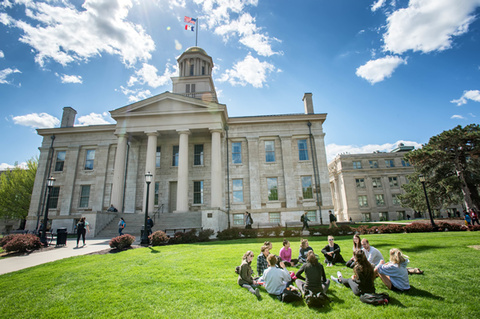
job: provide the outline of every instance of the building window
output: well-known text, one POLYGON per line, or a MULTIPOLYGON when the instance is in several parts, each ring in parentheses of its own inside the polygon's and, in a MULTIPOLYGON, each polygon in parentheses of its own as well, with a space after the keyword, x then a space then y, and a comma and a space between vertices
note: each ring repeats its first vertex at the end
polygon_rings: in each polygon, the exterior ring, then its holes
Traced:
POLYGON ((307 211, 307 218, 310 220, 308 221, 315 222, 317 221, 316 212, 317 211, 307 211))
POLYGON ((360 207, 368 207, 368 203, 367 196, 365 195, 362 195, 358 196, 358 202, 360 207))
POLYGON ((243 179, 234 179, 232 180, 233 196, 233 202, 236 203, 242 203, 244 202, 243 191, 243 179))
POLYGON ((366 186, 365 187, 365 182, 364 178, 359 178, 355 179, 356 183, 356 187, 359 188, 365 188, 366 186))
POLYGON ((373 160, 369 161, 370 168, 376 168, 380 167, 378 165, 378 161, 376 160, 373 160))
POLYGON ((298 145, 299 159, 300 161, 309 160, 308 155, 307 140, 305 139, 300 139, 302 140, 298 140, 298 145))
POLYGON ((399 185, 398 186, 398 181, 397 177, 389 177, 389 181, 390 187, 398 187, 399 185))
POLYGON ((243 149, 241 147, 242 143, 240 142, 233 142, 232 145, 232 163, 235 164, 241 164, 242 162, 241 150, 243 149))
POLYGON ((244 223, 244 214, 233 214, 233 224, 236 225, 243 225, 244 223))
POLYGON ((406 211, 397 211, 397 220, 404 220, 406 219, 405 212, 406 211))
POLYGON ((278 191, 277 178, 267 178, 268 196, 268 200, 272 201, 277 200, 278 200, 278 191))
POLYGON ((203 76, 204 74, 205 76, 205 66, 202 66, 202 72, 201 70, 203 76))
POLYGON ((194 165, 203 165, 204 163, 203 159, 204 155, 203 148, 204 150, 204 146, 200 144, 201 145, 194 145, 194 165))
POLYGON ((392 201, 393 205, 401 205, 401 201, 398 194, 392 194, 392 201))
POLYGON ((81 189, 80 202, 79 207, 82 208, 87 208, 89 205, 90 186, 91 185, 84 185, 80 187, 82 188, 81 189))
POLYGON ((49 209, 53 209, 57 208, 58 204, 59 195, 60 189, 60 187, 53 187, 50 194, 49 203, 49 209))
POLYGON ((280 212, 272 212, 270 213, 269 214, 269 222, 271 223, 275 223, 280 224, 281 222, 281 216, 280 212))
POLYGON ((275 162, 275 145, 274 141, 265 141, 265 150, 266 162, 275 162))
POLYGON ((94 166, 95 152, 95 150, 87 150, 86 153, 85 170, 93 170, 94 166))
POLYGON ((191 64, 190 67, 190 76, 193 76, 194 74, 194 64, 191 64))
POLYGON ((391 168, 395 167, 394 160, 392 159, 386 159, 385 162, 385 164, 387 168, 391 168))
POLYGON ((410 165, 410 164, 407 160, 403 159, 400 161, 402 162, 402 166, 405 167, 409 167, 410 165))
POLYGON ((154 205, 157 206, 158 206, 159 202, 159 182, 155 182, 154 200, 154 205))
POLYGON ((379 215, 379 220, 382 221, 388 221, 388 212, 380 212, 379 215))
POLYGON ((158 168, 160 167, 161 159, 161 147, 159 146, 157 146, 156 151, 156 167, 158 168))
POLYGON ((362 167, 361 161, 353 161, 353 168, 356 169, 361 169, 362 167))
POLYGON ((193 203, 194 204, 203 204, 203 181, 195 181, 194 184, 193 203))
POLYGON ((55 170, 56 172, 63 171, 66 154, 66 151, 58 151, 57 154, 55 166, 55 170))
POLYGON ((376 201, 376 205, 379 206, 383 206, 385 205, 385 201, 384 196, 383 194, 376 194, 375 197, 376 201))
POLYGON ((179 147, 178 145, 174 145, 173 148, 172 165, 173 166, 178 166, 179 149, 179 147))
POLYGON ((381 178, 375 177, 373 178, 372 179, 372 184, 373 188, 382 188, 381 178))
POLYGON ((312 176, 304 176, 302 177, 301 178, 302 186, 303 198, 306 199, 313 199, 312 176))
POLYGON ((370 222, 371 220, 371 214, 369 213, 362 213, 362 222, 370 222))

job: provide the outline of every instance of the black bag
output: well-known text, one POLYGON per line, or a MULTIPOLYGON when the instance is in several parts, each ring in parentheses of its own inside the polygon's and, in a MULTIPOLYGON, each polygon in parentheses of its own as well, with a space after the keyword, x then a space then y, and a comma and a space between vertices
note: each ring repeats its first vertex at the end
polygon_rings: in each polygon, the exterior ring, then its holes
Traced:
POLYGON ((292 286, 289 286, 285 288, 281 296, 281 301, 287 303, 288 303, 300 300, 302 299, 302 295, 300 291, 296 288, 292 286))
POLYGON ((326 294, 322 292, 317 292, 319 293, 315 294, 311 291, 307 289, 306 288, 305 295, 305 301, 308 307, 312 307, 319 308, 323 307, 329 304, 330 300, 326 294))
POLYGON ((301 215, 300 220, 302 222, 304 222, 304 215, 301 215))
POLYGON ((360 300, 364 303, 375 305, 385 305, 389 303, 389 295, 386 293, 378 293, 380 294, 374 293, 365 293, 360 296, 360 300))
POLYGON ((240 275, 240 269, 241 267, 240 266, 236 266, 235 269, 235 273, 239 275, 240 275))

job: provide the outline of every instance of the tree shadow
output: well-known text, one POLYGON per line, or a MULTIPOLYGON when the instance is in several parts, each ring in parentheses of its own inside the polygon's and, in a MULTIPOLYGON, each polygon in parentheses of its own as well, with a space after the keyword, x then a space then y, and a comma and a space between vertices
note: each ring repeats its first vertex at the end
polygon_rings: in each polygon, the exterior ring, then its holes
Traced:
POLYGON ((394 298, 390 295, 389 302, 388 304, 397 306, 401 308, 408 308, 403 304, 398 300, 399 299, 394 298))
POLYGON ((407 253, 410 252, 420 252, 427 251, 435 249, 440 249, 443 247, 436 246, 426 245, 423 245, 419 246, 411 246, 403 248, 398 248, 401 250, 407 253))
POLYGON ((410 290, 407 292, 404 293, 413 296, 424 297, 437 300, 444 301, 445 299, 444 297, 435 295, 428 291, 417 288, 413 286, 411 286, 410 290))
POLYGON ((155 254, 160 253, 160 251, 155 249, 152 247, 147 247, 149 248, 151 253, 155 254))

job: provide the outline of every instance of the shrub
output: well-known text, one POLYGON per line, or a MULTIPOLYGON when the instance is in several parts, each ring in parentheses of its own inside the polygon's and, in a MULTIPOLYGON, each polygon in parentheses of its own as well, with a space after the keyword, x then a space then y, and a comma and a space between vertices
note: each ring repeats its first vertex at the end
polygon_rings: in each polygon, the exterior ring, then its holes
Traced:
POLYGON ((309 232, 310 236, 314 236, 316 232, 317 234, 319 231, 319 229, 317 228, 312 228, 314 227, 310 228, 309 227, 309 232))
POLYGON ((184 243, 193 243, 198 241, 198 238, 196 234, 196 229, 191 229, 190 231, 183 233, 183 238, 182 236, 183 242, 184 243))
POLYGON ((288 229, 284 231, 283 236, 286 237, 293 237, 293 230, 289 229, 288 229))
POLYGON ((201 230, 198 235, 198 241, 203 242, 209 241, 211 236, 215 233, 214 230, 210 229, 203 229, 205 230, 201 230))
POLYGON ((381 225, 377 227, 379 233, 404 233, 405 231, 404 227, 403 225, 395 224, 390 224, 388 225, 381 225))
POLYGON ((275 226, 277 227, 273 227, 272 229, 274 236, 279 237, 281 235, 282 231, 282 227, 280 226, 275 226))
POLYGON ((226 229, 222 231, 218 231, 217 234, 217 238, 221 240, 225 240, 236 239, 240 238, 241 232, 238 228, 229 228, 231 229, 226 229))
POLYGON ((152 246, 158 246, 166 244, 169 240, 169 239, 168 235, 164 232, 160 230, 158 231, 156 231, 148 237, 150 242, 152 243, 152 246))
POLYGON ((342 225, 336 228, 336 229, 338 233, 337 235, 346 235, 353 234, 354 232, 350 226, 346 225, 342 225))
POLYGON ((7 239, 8 241, 4 244, 2 248, 7 252, 25 252, 33 250, 39 249, 42 245, 39 238, 35 235, 31 234, 17 234, 13 235, 7 239))
POLYGON ((263 228, 258 231, 259 236, 262 237, 269 237, 274 233, 273 228, 263 228))
POLYGON ((362 235, 371 233, 371 230, 368 225, 362 225, 360 226, 356 228, 355 227, 356 232, 360 233, 362 235))
POLYGON ((241 231, 242 235, 247 238, 256 238, 258 236, 257 231, 256 229, 245 229, 241 231))
POLYGON ((121 250, 126 248, 131 247, 131 246, 135 240, 135 237, 129 234, 123 234, 125 235, 118 236, 112 239, 109 243, 109 244, 111 248, 121 250))
POLYGON ((463 231, 467 230, 467 227, 465 225, 453 224, 445 222, 438 222, 436 225, 438 226, 438 230, 441 231, 463 231))
POLYGON ((2 238, 0 238, 0 247, 2 247, 16 236, 15 234, 9 234, 11 235, 7 235, 2 238))
POLYGON ((429 232, 433 231, 433 228, 431 224, 421 223, 415 222, 408 225, 404 226, 405 231, 408 233, 423 232, 429 232))
MULTIPOLYGON (((480 231, 480 225, 470 225, 472 226, 468 226, 468 230, 473 231, 480 231)), ((462 228, 462 230, 467 230, 467 226, 463 225, 461 226, 462 228)))

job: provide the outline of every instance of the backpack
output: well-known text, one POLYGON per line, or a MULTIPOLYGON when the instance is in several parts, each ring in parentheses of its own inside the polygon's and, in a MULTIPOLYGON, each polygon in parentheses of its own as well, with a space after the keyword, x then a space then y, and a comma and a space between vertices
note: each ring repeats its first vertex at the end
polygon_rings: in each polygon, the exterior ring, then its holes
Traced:
POLYGON ((386 293, 378 293, 380 294, 374 293, 365 293, 360 296, 360 300, 364 303, 375 305, 385 305, 389 303, 389 295, 386 293))
POLYGON ((302 222, 304 222, 304 215, 301 215, 300 220, 302 222))
POLYGON ((305 301, 308 307, 320 308, 325 306, 329 304, 330 300, 326 294, 322 292, 318 292, 317 294, 313 294, 313 292, 307 289, 305 291, 305 301))
POLYGON ((287 286, 282 293, 281 297, 281 301, 287 303, 293 302, 295 301, 302 300, 302 295, 300 291, 296 288, 292 286, 287 286))

